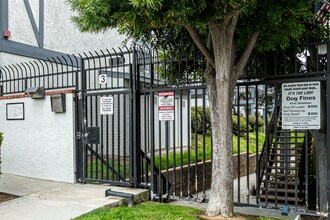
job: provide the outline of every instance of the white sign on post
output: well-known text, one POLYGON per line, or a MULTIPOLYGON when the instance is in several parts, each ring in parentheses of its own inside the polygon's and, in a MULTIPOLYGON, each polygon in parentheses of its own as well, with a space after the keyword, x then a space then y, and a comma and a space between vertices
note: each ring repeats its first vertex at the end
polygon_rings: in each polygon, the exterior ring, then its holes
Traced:
POLYGON ((174 92, 159 92, 158 99, 158 104, 159 120, 162 121, 173 121, 174 119, 174 92))
POLYGON ((108 114, 112 115, 113 113, 113 106, 114 104, 113 97, 100 97, 100 109, 101 115, 110 115, 108 114))
POLYGON ((321 119, 321 113, 320 108, 321 104, 320 97, 320 82, 313 82, 289 83, 282 84, 282 129, 295 129, 299 130, 310 129, 320 129, 321 119))

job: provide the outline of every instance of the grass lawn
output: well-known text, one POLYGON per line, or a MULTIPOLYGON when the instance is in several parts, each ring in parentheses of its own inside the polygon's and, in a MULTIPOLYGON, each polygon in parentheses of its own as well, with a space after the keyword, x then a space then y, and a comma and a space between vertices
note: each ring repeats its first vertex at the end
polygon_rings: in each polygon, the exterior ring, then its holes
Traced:
MULTIPOLYGON (((187 165, 190 160, 190 164, 203 161, 203 157, 206 161, 211 159, 211 136, 209 132, 205 136, 205 146, 203 146, 203 135, 199 134, 197 136, 197 145, 196 142, 196 138, 195 134, 191 134, 191 143, 190 152, 186 149, 181 152, 178 146, 175 154, 171 150, 166 158, 165 154, 161 155, 161 160, 159 160, 159 156, 156 152, 155 159, 155 163, 156 167, 162 170, 169 168, 177 167, 187 165)), ((239 149, 241 154, 247 152, 247 147, 250 154, 255 154, 258 145, 258 152, 261 152, 265 139, 265 134, 261 132, 249 132, 248 139, 247 142, 247 137, 243 137, 239 138, 233 134, 233 154, 237 154, 239 149), (256 143, 257 139, 258 134, 258 143, 256 143)), ((88 162, 87 172, 88 178, 96 178, 96 174, 98 179, 106 179, 117 180, 117 174, 113 174, 111 170, 110 170, 98 160, 96 161, 94 158, 93 162, 88 162), (96 171, 96 166, 98 167, 97 172, 96 171)), ((123 161, 121 161, 119 166, 117 161, 108 160, 110 166, 114 166, 117 171, 120 170, 120 175, 127 177, 129 176, 129 162, 127 158, 126 163, 126 168, 124 171, 123 161), (126 176, 123 174, 126 173, 126 176)))
MULTIPOLYGON (((157 219, 166 220, 192 220, 205 219, 201 217, 205 211, 188 207, 176 206, 168 204, 151 202, 146 202, 136 205, 131 208, 125 206, 113 208, 101 208, 74 219, 79 220, 109 220, 107 219, 116 220, 153 220, 157 219)), ((250 220, 254 219, 261 220, 273 220, 273 218, 250 216, 239 215, 234 217, 233 219, 242 220, 250 220)))
POLYGON ((109 159, 108 163, 111 168, 113 166, 115 171, 117 172, 113 174, 112 169, 107 169, 107 165, 102 164, 100 160, 93 159, 93 161, 88 161, 87 172, 87 176, 88 178, 97 179, 111 180, 116 181, 120 179, 120 177, 124 179, 129 177, 129 160, 125 161, 125 170, 124 167, 124 161, 122 161, 118 162, 117 160, 112 163, 113 161, 109 159))
MULTIPOLYGON (((168 168, 174 167, 174 163, 176 167, 182 165, 187 165, 189 160, 191 164, 202 161, 204 156, 206 161, 207 160, 211 159, 211 136, 208 132, 205 136, 205 147, 203 147, 203 135, 199 134, 197 136, 197 146, 196 141, 195 134, 192 134, 191 141, 190 154, 187 149, 181 153, 178 147, 177 153, 169 152, 168 157, 166 155, 162 155, 161 162, 160 166, 162 170, 166 169, 166 164, 168 164, 168 168)), ((258 152, 261 152, 265 139, 265 134, 261 132, 258 133, 258 143, 256 143, 257 136, 257 132, 250 132, 248 137, 249 141, 247 143, 247 137, 243 138, 243 137, 239 138, 234 135, 233 138, 233 154, 237 154, 239 149, 241 153, 247 152, 247 146, 250 154, 255 154, 258 145, 258 152), (238 142, 240 147, 238 149, 238 142)), ((158 168, 159 166, 159 157, 157 154, 155 157, 155 163, 158 168)))
MULTIPOLYGON (((171 149, 167 156, 163 152, 160 158, 158 153, 155 154, 155 166, 161 170, 170 169, 170 168, 184 166, 184 165, 197 163, 203 161, 203 159, 210 160, 212 151, 211 146, 211 137, 210 133, 207 133, 204 138, 202 134, 197 134, 197 142, 196 139, 196 135, 191 133, 191 139, 189 151, 185 148, 181 153, 178 145, 175 154, 171 149), (203 144, 205 140, 205 146, 203 144)), ((249 132, 248 136, 238 138, 238 136, 233 135, 233 154, 237 154, 239 150, 239 153, 246 153, 248 148, 249 154, 255 154, 257 151, 257 146, 259 154, 262 150, 265 139, 265 134, 261 132, 249 132)), ((103 179, 118 180, 117 172, 113 174, 111 170, 108 170, 106 166, 102 164, 99 160, 97 162, 94 158, 93 162, 89 161, 87 169, 88 178, 96 178, 96 174, 99 179, 103 179), (98 172, 96 172, 96 164, 98 167, 98 172)), ((108 161, 110 166, 114 166, 117 171, 121 170, 120 171, 120 175, 127 178, 129 175, 129 159, 127 158, 125 162, 126 166, 125 170, 123 165, 124 161, 114 161, 110 160, 108 161)), ((287 141, 295 141, 303 143, 303 139, 301 138, 296 139, 295 134, 289 134, 292 135, 287 138, 287 141)), ((301 133, 297 133, 297 137, 301 137, 305 136, 301 133)), ((150 165, 148 169, 150 172, 150 165)))

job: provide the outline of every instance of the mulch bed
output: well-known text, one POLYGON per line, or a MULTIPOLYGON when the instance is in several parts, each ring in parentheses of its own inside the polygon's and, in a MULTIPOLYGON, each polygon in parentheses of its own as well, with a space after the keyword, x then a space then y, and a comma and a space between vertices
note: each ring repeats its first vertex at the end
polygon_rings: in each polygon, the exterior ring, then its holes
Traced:
MULTIPOLYGON (((256 216, 252 216, 240 214, 235 213, 233 217, 227 218, 219 216, 214 217, 210 217, 203 215, 198 215, 197 217, 204 220, 256 220, 257 218, 256 216)), ((270 219, 272 219, 271 217, 270 219)))
POLYGON ((323 220, 324 218, 324 220, 327 218, 325 217, 311 216, 302 214, 301 216, 301 220, 323 220))
POLYGON ((5 193, 0 192, 0 203, 8 201, 14 199, 19 197, 17 196, 5 193))

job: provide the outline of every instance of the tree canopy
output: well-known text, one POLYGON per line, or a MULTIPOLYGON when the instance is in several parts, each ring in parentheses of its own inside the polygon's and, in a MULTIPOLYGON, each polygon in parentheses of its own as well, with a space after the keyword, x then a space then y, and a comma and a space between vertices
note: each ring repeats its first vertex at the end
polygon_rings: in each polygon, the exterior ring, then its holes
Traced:
POLYGON ((81 31, 88 31, 97 32, 109 28, 118 28, 120 32, 136 39, 140 39, 148 41, 158 39, 176 36, 182 32, 182 27, 192 26, 191 28, 201 36, 201 41, 207 39, 208 30, 209 24, 217 23, 228 15, 239 12, 240 16, 236 30, 236 41, 238 46, 243 47, 247 44, 247 39, 254 32, 259 32, 258 41, 256 45, 258 49, 265 50, 273 50, 278 47, 283 48, 289 46, 290 40, 297 40, 306 30, 306 24, 311 24, 313 13, 313 4, 317 1, 313 0, 293 0, 289 1, 265 0, 191 0, 124 0, 120 1, 116 0, 68 0, 73 10, 77 12, 77 16, 73 16, 73 20, 81 31))

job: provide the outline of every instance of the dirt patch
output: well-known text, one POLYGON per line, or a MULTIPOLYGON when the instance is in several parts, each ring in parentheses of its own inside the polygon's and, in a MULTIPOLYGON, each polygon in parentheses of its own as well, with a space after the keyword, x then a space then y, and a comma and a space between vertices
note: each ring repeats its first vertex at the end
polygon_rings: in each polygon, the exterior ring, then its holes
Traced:
MULTIPOLYGON (((255 220, 259 217, 253 216, 243 215, 239 214, 235 214, 233 217, 229 218, 227 218, 219 216, 214 217, 210 217, 203 215, 198 215, 197 217, 204 220, 255 220)), ((268 218, 271 219, 273 218, 268 218)))
POLYGON ((325 220, 326 218, 327 217, 312 216, 302 214, 301 216, 301 220, 325 220))
POLYGON ((0 192, 0 203, 8 201, 14 199, 19 197, 17 196, 5 193, 0 192))

